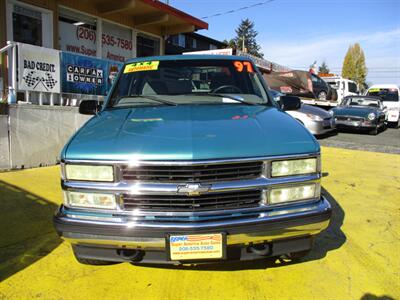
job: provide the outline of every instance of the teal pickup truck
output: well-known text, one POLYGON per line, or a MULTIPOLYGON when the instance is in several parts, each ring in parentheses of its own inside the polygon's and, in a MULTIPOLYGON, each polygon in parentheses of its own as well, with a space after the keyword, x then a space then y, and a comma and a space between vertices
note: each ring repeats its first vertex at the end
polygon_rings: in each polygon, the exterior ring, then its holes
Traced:
POLYGON ((81 113, 94 115, 66 144, 61 154, 62 184, 64 203, 55 214, 54 225, 59 235, 71 243, 74 254, 79 262, 87 264, 103 264, 115 262, 191 264, 232 260, 250 260, 284 255, 291 260, 305 255, 310 251, 314 237, 328 226, 331 214, 331 206, 321 194, 321 165, 319 144, 307 130, 284 111, 299 108, 300 100, 295 97, 283 96, 277 104, 271 96, 267 86, 255 65, 248 58, 234 56, 184 55, 137 58, 126 62, 103 105, 93 100, 82 101, 79 109, 81 113))

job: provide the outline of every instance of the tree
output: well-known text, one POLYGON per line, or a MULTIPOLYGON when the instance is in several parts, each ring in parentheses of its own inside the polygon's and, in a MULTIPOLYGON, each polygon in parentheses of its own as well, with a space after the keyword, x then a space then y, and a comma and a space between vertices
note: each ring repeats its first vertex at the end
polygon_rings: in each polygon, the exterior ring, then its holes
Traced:
POLYGON ((254 28, 254 23, 247 18, 242 20, 240 24, 236 30, 236 36, 233 40, 236 48, 246 52, 257 57, 263 58, 263 53, 261 52, 261 48, 256 41, 256 37, 258 33, 254 28), (243 49, 243 44, 244 46, 245 49, 243 49))
POLYGON ((223 44, 224 42, 227 46, 227 48, 229 48, 236 49, 237 47, 236 43, 234 39, 226 40, 227 39, 223 40, 223 44))
POLYGON ((330 73, 330 70, 325 61, 323 61, 323 63, 319 67, 318 71, 319 73, 328 74, 330 73))
POLYGON ((365 56, 363 51, 360 45, 357 43, 350 46, 346 54, 343 62, 342 73, 342 77, 346 78, 356 81, 360 87, 364 88, 367 74, 367 70, 365 60, 365 56))

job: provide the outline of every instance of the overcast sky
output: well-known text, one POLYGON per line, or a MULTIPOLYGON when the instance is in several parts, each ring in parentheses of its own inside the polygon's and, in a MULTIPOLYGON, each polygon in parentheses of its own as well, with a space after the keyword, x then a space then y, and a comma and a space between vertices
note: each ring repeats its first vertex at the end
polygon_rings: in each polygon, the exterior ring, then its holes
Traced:
POLYGON ((238 9, 265 1, 259 0, 169 0, 169 4, 209 23, 209 31, 204 30, 197 32, 219 40, 235 37, 235 29, 243 18, 248 18, 255 22, 255 28, 259 33, 257 39, 267 59, 297 69, 305 69, 316 60, 319 65, 325 60, 332 72, 340 74, 344 56, 350 44, 359 42, 365 53, 367 67, 369 71, 367 81, 371 83, 394 83, 400 85, 400 0, 313 0, 272 0, 268 3, 230 13, 226 13, 221 16, 202 18, 238 9))

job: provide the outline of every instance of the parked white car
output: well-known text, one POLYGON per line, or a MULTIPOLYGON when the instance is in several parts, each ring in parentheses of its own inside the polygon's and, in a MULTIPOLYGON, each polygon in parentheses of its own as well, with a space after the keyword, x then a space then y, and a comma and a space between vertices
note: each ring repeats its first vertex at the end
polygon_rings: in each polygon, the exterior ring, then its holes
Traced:
POLYGON ((400 127, 400 90, 399 86, 392 84, 377 84, 379 85, 374 85, 369 88, 366 95, 373 96, 379 96, 381 99, 383 104, 387 109, 387 120, 389 124, 393 125, 397 128, 400 127))
MULTIPOLYGON (((323 135, 335 131, 336 127, 334 119, 331 114, 327 111, 318 107, 305 104, 302 103, 300 108, 296 110, 287 110, 286 112, 294 118, 304 126, 314 135, 323 135)), ((285 95, 284 94, 274 90, 270 90, 275 100, 279 102, 281 96, 285 95)))

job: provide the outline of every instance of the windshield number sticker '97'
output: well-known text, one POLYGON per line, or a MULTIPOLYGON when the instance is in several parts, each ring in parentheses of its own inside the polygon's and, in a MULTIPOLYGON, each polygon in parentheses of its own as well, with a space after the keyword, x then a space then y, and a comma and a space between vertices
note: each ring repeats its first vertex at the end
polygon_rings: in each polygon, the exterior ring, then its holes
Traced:
POLYGON ((144 71, 150 71, 157 70, 159 65, 159 61, 149 61, 145 62, 140 62, 127 64, 124 69, 124 72, 122 73, 128 73, 144 71))
POLYGON ((233 63, 237 71, 240 72, 246 71, 250 73, 253 73, 254 71, 251 63, 247 61, 242 61, 244 62, 238 61, 234 61, 233 63))

